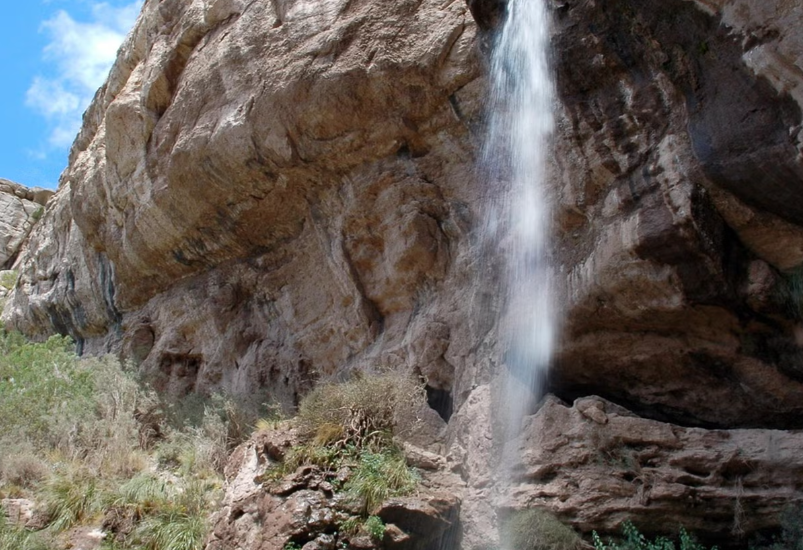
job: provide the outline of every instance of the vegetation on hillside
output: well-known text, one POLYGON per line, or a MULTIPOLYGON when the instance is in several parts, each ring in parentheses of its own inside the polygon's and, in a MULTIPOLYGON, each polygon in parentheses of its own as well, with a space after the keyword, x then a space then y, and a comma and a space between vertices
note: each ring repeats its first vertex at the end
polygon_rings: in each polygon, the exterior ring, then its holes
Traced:
POLYGON ((37 534, 4 520, 0 524, 0 550, 45 550, 56 547, 54 542, 73 526, 102 526, 109 533, 103 547, 118 550, 199 550, 206 533, 206 518, 221 496, 222 470, 229 449, 250 433, 256 415, 247 415, 230 400, 219 396, 204 399, 196 395, 179 403, 166 405, 113 357, 78 359, 68 338, 54 337, 43 343, 29 343, 20 335, 0 332, 0 498, 28 498, 39 504, 44 526, 37 534))

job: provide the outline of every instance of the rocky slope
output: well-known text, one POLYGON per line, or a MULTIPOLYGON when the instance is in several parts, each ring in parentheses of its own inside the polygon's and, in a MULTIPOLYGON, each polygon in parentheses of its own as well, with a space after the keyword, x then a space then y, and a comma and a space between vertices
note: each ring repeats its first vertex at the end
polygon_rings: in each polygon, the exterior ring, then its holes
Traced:
MULTIPOLYGON (((503 186, 478 176, 489 30, 499 20, 499 1, 469 1, 479 26, 463 1, 349 0, 306 1, 150 0, 86 116, 55 197, 14 264, 21 277, 2 314, 5 324, 37 337, 56 331, 72 335, 86 353, 116 352, 134 361, 167 393, 217 390, 266 395, 290 408, 319 379, 377 367, 405 368, 422 376, 436 410, 418 444, 445 455, 459 475, 464 548, 478 547, 492 527, 491 502, 494 379, 504 365, 495 330, 500 309, 498 245, 482 236, 483 214, 503 186)), ((783 503, 801 500, 797 462, 778 462, 776 450, 796 448, 803 421, 803 334, 799 266, 803 264, 801 119, 803 64, 803 13, 793 0, 550 1, 558 95, 555 147, 549 180, 557 208, 555 257, 565 275, 563 343, 550 379, 551 391, 566 401, 596 394, 615 404, 616 418, 629 419, 622 406, 645 418, 629 440, 607 422, 578 426, 566 442, 548 429, 528 434, 521 486, 504 506, 548 505, 581 529, 608 529, 628 515, 693 526, 722 539, 737 503, 755 503, 745 531, 773 525, 783 503), (641 468, 623 474, 604 465, 607 456, 633 455, 641 468), (745 453, 751 466, 731 472, 737 452, 745 453), (558 451, 566 445, 588 461, 572 462, 558 451), (593 498, 573 496, 587 482, 593 498), (758 489, 778 471, 767 494, 758 489), (601 451, 592 438, 610 437, 601 451)), ((554 416, 580 423, 580 402, 572 410, 551 401, 532 421, 533 430, 554 416)))

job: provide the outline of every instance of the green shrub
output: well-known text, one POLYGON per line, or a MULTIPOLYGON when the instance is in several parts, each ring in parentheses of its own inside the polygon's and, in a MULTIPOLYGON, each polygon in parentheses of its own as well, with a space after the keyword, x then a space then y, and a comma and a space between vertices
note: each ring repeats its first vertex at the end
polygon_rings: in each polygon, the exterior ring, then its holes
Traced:
MULTIPOLYGON (((595 550, 706 550, 706 547, 701 544, 681 526, 679 532, 679 546, 677 546, 673 540, 659 536, 652 540, 647 539, 630 521, 626 521, 622 526, 623 540, 621 543, 615 543, 609 540, 606 545, 596 532, 591 533, 595 550)), ((717 550, 716 545, 710 550, 717 550)))
POLYGON ((514 512, 502 521, 501 536, 507 542, 506 547, 518 550, 574 550, 579 548, 583 545, 582 540, 576 532, 562 523, 549 511, 542 509, 528 509, 514 512))
MULTIPOLYGON (((44 505, 49 517, 48 532, 55 533, 84 522, 96 521, 112 510, 139 523, 132 530, 130 525, 104 543, 104 548, 119 550, 200 550, 206 530, 206 518, 220 496, 222 482, 219 476, 233 430, 228 421, 234 413, 223 400, 197 400, 202 404, 196 425, 171 426, 157 425, 154 433, 166 434, 164 443, 155 450, 175 456, 179 471, 165 476, 149 470, 154 461, 140 445, 142 411, 147 411, 147 423, 167 419, 156 398, 113 358, 78 359, 67 338, 54 337, 41 344, 30 343, 19 335, 0 331, 0 449, 0 494, 30 497, 44 505)), ((0 525, 0 550, 6 550, 4 540, 15 537, 7 548, 41 550, 38 539, 19 529, 0 525)))
POLYGON ((382 519, 377 516, 369 516, 363 525, 364 529, 373 541, 381 541, 384 536, 386 527, 382 519))
POLYGON ((42 344, 27 343, 16 335, 2 334, 0 347, 4 352, 0 357, 0 432, 7 441, 18 441, 28 437, 38 448, 67 447, 77 434, 77 426, 92 416, 94 403, 93 396, 94 390, 91 370, 82 367, 72 351, 72 345, 69 339, 56 336, 52 337, 42 344))

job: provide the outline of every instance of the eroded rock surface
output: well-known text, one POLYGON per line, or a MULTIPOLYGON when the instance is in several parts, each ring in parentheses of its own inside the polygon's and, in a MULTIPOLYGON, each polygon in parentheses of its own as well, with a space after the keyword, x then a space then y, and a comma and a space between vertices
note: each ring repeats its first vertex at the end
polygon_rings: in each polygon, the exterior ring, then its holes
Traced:
POLYGON ((17 257, 20 248, 35 224, 41 217, 44 211, 44 206, 53 192, 38 188, 30 189, 5 179, 0 179, 0 269, 9 268, 17 257))
POLYGON ((627 518, 637 517, 646 532, 670 532, 678 525, 728 545, 744 541, 744 534, 775 525, 783 508, 803 500, 800 488, 803 471, 803 433, 775 430, 710 430, 686 428, 637 417, 628 411, 600 398, 588 396, 568 406, 551 397, 526 424, 520 441, 521 461, 514 469, 513 484, 519 483, 503 501, 512 507, 546 506, 583 531, 616 532, 627 518))
POLYGON ((476 28, 465 5, 459 2, 340 2, 244 3, 234 1, 148 2, 107 82, 90 108, 45 228, 33 235, 27 254, 19 263, 22 288, 9 303, 4 317, 10 325, 37 336, 53 330, 72 334, 87 351, 115 350, 141 364, 163 390, 178 394, 224 387, 239 393, 264 390, 288 407, 321 375, 369 364, 413 365, 432 371, 432 387, 450 390, 454 376, 453 360, 444 358, 451 341, 467 339, 468 328, 458 326, 459 306, 469 300, 469 232, 477 203, 473 159, 476 148, 469 126, 480 110, 479 56, 473 47, 476 28), (431 365, 412 358, 414 348, 426 350, 431 365))
POLYGON ((801 122, 798 103, 753 74, 742 58, 750 43, 690 2, 606 2, 604 10, 596 3, 568 2, 555 12, 558 84, 561 101, 554 179, 559 182, 560 256, 567 274, 567 309, 563 350, 556 371, 555 390, 567 397, 597 392, 644 414, 690 425, 800 427, 800 348, 795 334, 799 331, 799 316, 786 308, 795 301, 784 294, 785 270, 800 265, 799 231, 792 205, 800 202, 803 176, 799 144, 793 130, 801 122))
MULTIPOLYGON (((478 547, 493 527, 493 381, 504 363, 495 328, 502 305, 498 253, 505 248, 481 235, 487 213, 505 183, 482 181, 477 165, 482 138, 488 34, 479 30, 466 3, 406 0, 250 2, 235 0, 148 0, 106 83, 89 109, 59 189, 13 265, 21 277, 3 312, 5 324, 38 338, 54 332, 72 335, 85 353, 116 352, 138 364, 160 390, 174 395, 223 389, 239 394, 261 394, 291 409, 317 380, 371 368, 403 368, 420 374, 434 410, 419 444, 461 478, 463 544, 478 547)), ((786 468, 756 444, 768 437, 795 446, 796 436, 778 430, 803 427, 803 307, 794 287, 803 258, 803 161, 801 157, 801 11, 792 0, 644 0, 550 1, 559 105, 549 182, 557 208, 555 258, 565 276, 563 338, 549 388, 567 401, 595 393, 650 420, 628 416, 609 403, 572 409, 549 403, 531 425, 554 418, 577 426, 567 444, 531 437, 525 478, 515 506, 547 501, 577 527, 609 529, 627 510, 645 517, 682 513, 671 502, 711 502, 711 534, 723 537, 737 503, 751 501, 756 518, 742 522, 746 530, 768 526, 782 502, 800 499, 794 460, 786 468), (640 464, 656 481, 619 478, 605 485, 591 459, 593 438, 608 430, 615 443, 607 453, 655 452, 657 462, 640 464), (536 479, 537 461, 560 463, 573 444, 587 461, 573 465, 590 478, 597 501, 581 501, 571 472, 536 479), (742 447, 759 469, 730 473, 732 449, 742 447), (638 430, 643 442, 617 443, 620 423, 638 430), (655 440, 652 430, 675 433, 679 448, 655 440), (763 468, 788 481, 786 492, 758 472, 763 468), (682 448, 700 465, 682 474, 682 448), (762 501, 756 488, 764 479, 774 490, 762 501)), ((241 511, 220 520, 226 534, 272 546, 293 536, 294 515, 283 496, 247 494, 241 511), (258 515, 269 509, 279 518, 275 532, 255 534, 258 515)), ((499 17, 500 1, 471 1, 469 5, 487 31, 499 17)), ((318 488, 303 494, 326 507, 318 488)))

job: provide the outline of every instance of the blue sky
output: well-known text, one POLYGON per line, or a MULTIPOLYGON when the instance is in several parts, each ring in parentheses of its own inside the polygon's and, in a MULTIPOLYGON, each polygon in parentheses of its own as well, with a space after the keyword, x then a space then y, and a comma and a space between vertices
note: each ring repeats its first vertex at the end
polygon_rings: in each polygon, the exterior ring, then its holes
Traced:
POLYGON ((69 148, 80 126, 81 117, 98 87, 103 83, 121 42, 133 24, 142 4, 142 0, 28 0, 17 3, 4 14, 4 32, 0 34, 0 64, 6 77, 0 88, 0 176, 26 185, 55 188, 60 173, 66 166, 69 148))

